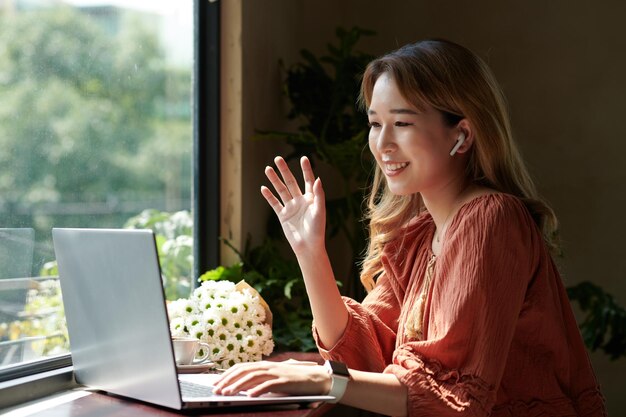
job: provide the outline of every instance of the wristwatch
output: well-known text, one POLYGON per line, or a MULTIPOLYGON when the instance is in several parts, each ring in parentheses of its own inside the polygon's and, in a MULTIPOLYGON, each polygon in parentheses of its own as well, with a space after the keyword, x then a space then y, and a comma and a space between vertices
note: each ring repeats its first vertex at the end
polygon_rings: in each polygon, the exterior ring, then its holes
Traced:
POLYGON ((348 382, 351 378, 348 368, 344 363, 330 360, 325 360, 324 366, 328 371, 331 376, 331 387, 328 395, 336 398, 330 401, 332 403, 336 403, 340 401, 346 390, 348 382))

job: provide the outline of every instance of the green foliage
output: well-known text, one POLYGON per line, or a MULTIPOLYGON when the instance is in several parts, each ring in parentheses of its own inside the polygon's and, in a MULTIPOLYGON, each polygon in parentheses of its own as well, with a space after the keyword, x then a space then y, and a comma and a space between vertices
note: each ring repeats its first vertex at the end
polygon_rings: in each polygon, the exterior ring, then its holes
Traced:
MULTIPOLYGON (((146 61, 158 53, 154 42, 144 43, 142 48, 122 48, 86 18, 68 7, 59 10, 21 14, 15 20, 4 17, 0 34, 0 42, 5 48, 2 57, 2 83, 0 87, 5 105, 0 116, 0 138, 11 141, 2 148, 14 150, 11 154, 12 164, 20 163, 18 172, 30 173, 9 178, 16 189, 31 185, 36 180, 41 180, 62 168, 75 175, 57 175, 52 188, 49 183, 43 186, 58 196, 77 193, 87 181, 92 188, 103 187, 108 180, 128 189, 128 180, 115 161, 120 151, 131 151, 151 129, 147 121, 155 97, 161 94, 163 73, 162 69, 150 67, 146 61), (133 81, 133 64, 145 65, 146 78, 140 82, 133 81), (134 57, 131 61, 119 55, 124 52, 134 57), (108 170, 109 175, 103 176, 102 172, 108 170), (18 143, 15 138, 25 139, 18 143)), ((136 35, 145 41, 148 37, 140 33, 128 34, 125 44, 137 45, 136 35)), ((3 176, 12 174, 10 170, 3 170, 3 176)))
POLYGON ((6 224, 34 226, 39 240, 48 237, 51 226, 119 227, 138 207, 163 206, 163 196, 180 201, 190 201, 191 168, 189 162, 191 149, 190 98, 191 70, 168 69, 156 29, 138 21, 130 23, 132 12, 119 12, 120 24, 113 30, 97 17, 60 5, 43 9, 0 15, 0 146, 3 150, 0 158, 0 214, 6 224), (186 110, 174 112, 168 107, 181 102, 186 110))
POLYGON ((161 265, 161 272, 163 276, 165 293, 168 300, 174 300, 188 297, 191 293, 191 287, 193 268, 193 219, 188 211, 181 211, 174 213, 163 212, 153 209, 148 209, 143 211, 138 215, 129 219, 123 227, 138 229, 151 229, 155 234, 157 248, 161 265))
MULTIPOLYGON (((35 246, 34 267, 44 277, 57 275, 52 246, 49 239, 51 227, 120 227, 130 215, 145 207, 164 207, 168 201, 190 201, 191 142, 190 105, 191 68, 169 68, 160 44, 158 28, 137 17, 138 12, 117 9, 107 16, 83 12, 60 3, 52 6, 26 8, 0 14, 0 146, 0 214, 4 227, 34 227, 38 241, 35 246)), ((29 291, 22 320, 0 324, 0 339, 37 338, 46 340, 36 351, 47 356, 67 347, 58 279, 38 281, 29 291)), ((164 235, 158 237, 168 295, 172 297, 178 293, 189 295, 191 244, 183 239, 177 240, 164 235)), ((191 237, 191 224, 180 235, 191 237)))
POLYGON ((273 334, 277 351, 310 351, 315 349, 315 344, 311 332, 312 315, 298 264, 292 259, 286 259, 280 252, 279 248, 273 239, 268 238, 260 245, 253 248, 247 245, 244 253, 239 253, 228 241, 224 242, 239 255, 241 262, 228 267, 221 266, 202 275, 199 280, 227 280, 235 282, 243 279, 257 290, 269 305, 273 315, 273 334))
MULTIPOLYGON (((354 296, 360 289, 356 261, 364 249, 366 240, 364 229, 360 221, 368 173, 372 165, 370 153, 364 150, 367 145, 367 116, 357 108, 361 75, 372 56, 356 50, 356 45, 362 36, 374 35, 372 31, 354 27, 349 30, 337 28, 338 45, 327 44, 328 53, 318 58, 306 49, 301 51, 302 61, 286 69, 285 93, 292 105, 288 117, 302 122, 296 132, 259 132, 256 138, 271 140, 280 140, 292 145, 293 150, 286 159, 308 155, 314 163, 318 161, 333 167, 340 175, 333 178, 333 182, 340 181, 341 196, 327 201, 327 228, 329 238, 342 233, 349 243, 353 261, 351 274, 346 280, 348 294, 354 296)), ((275 225, 269 235, 278 235, 279 228, 275 225)))
POLYGON ((243 263, 239 262, 229 267, 219 266, 212 270, 206 272, 199 277, 199 282, 212 280, 213 281, 225 280, 237 283, 237 282, 241 280, 243 276, 243 263))
POLYGON ((0 340, 26 340, 24 349, 36 357, 45 357, 69 352, 69 343, 60 286, 58 279, 58 270, 56 261, 45 263, 38 274, 41 278, 50 277, 50 279, 39 280, 29 288, 23 312, 23 319, 0 323, 0 340))
POLYGON ((571 301, 577 301, 582 311, 586 314, 580 326, 583 337, 588 348, 593 351, 600 349, 613 360, 626 356, 626 310, 615 302, 612 296, 606 292, 600 287, 590 282, 586 281, 567 288, 568 295, 571 301))

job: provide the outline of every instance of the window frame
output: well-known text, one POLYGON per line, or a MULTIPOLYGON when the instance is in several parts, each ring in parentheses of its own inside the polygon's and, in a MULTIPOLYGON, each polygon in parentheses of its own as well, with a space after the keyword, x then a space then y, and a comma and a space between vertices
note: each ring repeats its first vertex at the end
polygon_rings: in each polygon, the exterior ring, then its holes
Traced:
MULTIPOLYGON (((220 53, 220 1, 193 0, 194 26, 194 58, 192 76, 192 108, 193 138, 192 161, 193 166, 192 193, 192 201, 194 224, 193 236, 194 240, 194 276, 198 276, 206 270, 215 268, 219 263, 219 237, 220 156, 220 89, 219 59, 220 53)), ((0 369, 0 409, 15 405, 75 386, 71 357, 71 353, 15 365, 0 369)))
POLYGON ((219 264, 220 190, 220 1, 194 0, 194 11, 195 17, 193 93, 194 101, 193 108, 194 132, 193 166, 194 248, 194 276, 197 277, 208 270, 216 268, 219 264))

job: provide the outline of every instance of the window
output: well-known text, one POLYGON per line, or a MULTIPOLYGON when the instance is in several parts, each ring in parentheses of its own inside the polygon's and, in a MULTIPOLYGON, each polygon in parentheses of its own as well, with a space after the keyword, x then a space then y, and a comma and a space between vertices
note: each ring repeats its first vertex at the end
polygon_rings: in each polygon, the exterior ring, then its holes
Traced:
POLYGON ((17 365, 52 357, 67 356, 69 348, 51 237, 51 227, 129 227, 152 228, 157 234, 167 297, 173 299, 188 295, 195 272, 191 261, 200 248, 193 246, 194 231, 192 213, 197 211, 191 185, 205 182, 193 176, 194 132, 195 98, 193 94, 195 9, 193 0, 144 0, 9 0, 0 2, 0 200, 0 372, 17 365))

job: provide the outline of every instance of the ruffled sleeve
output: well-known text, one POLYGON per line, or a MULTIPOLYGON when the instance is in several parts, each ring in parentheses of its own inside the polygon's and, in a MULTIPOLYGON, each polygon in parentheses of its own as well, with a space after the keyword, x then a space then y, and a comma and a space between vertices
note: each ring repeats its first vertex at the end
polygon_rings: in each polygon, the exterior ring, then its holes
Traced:
POLYGON ((313 334, 322 358, 344 362, 352 369, 380 372, 390 363, 395 345, 398 314, 399 310, 397 297, 389 283, 388 277, 384 273, 378 280, 377 285, 368 295, 361 304, 347 297, 342 297, 349 313, 347 326, 341 338, 332 348, 328 349, 321 343, 315 324, 313 324, 313 334))
POLYGON ((496 400, 496 393, 505 368, 507 357, 527 288, 537 260, 537 251, 532 249, 541 246, 540 236, 532 219, 521 202, 511 196, 495 195, 476 199, 462 207, 450 226, 442 252, 438 257, 430 292, 426 306, 424 323, 425 341, 402 340, 394 353, 393 362, 383 372, 394 374, 409 389, 408 409, 410 415, 431 416, 463 415, 484 416, 489 414, 496 400))
POLYGON ((381 372, 391 363, 396 343, 400 312, 405 300, 405 295, 414 264, 406 259, 412 259, 424 238, 424 234, 433 222, 429 216, 422 215, 402 234, 403 238, 386 245, 382 257, 384 271, 378 278, 374 288, 361 303, 347 297, 343 297, 349 316, 347 325, 341 338, 331 347, 324 346, 319 337, 315 323, 313 323, 313 335, 322 358, 342 361, 353 369, 374 372, 381 372), (396 262, 400 258, 406 262, 396 262))

